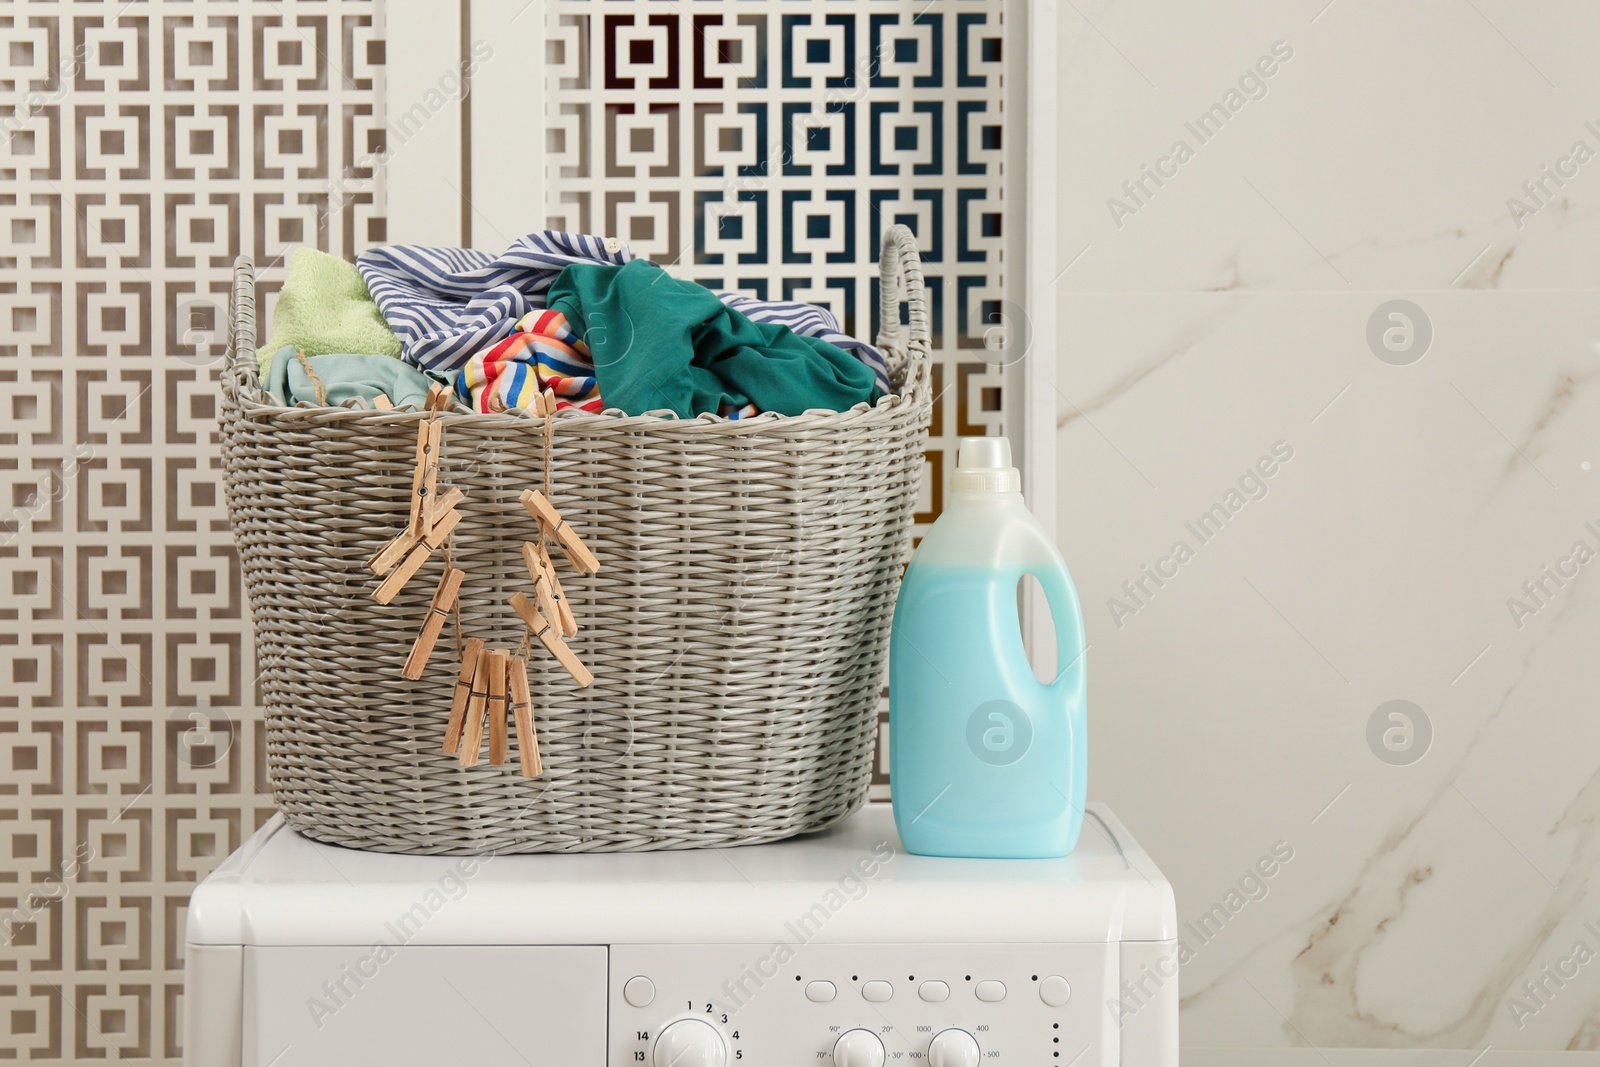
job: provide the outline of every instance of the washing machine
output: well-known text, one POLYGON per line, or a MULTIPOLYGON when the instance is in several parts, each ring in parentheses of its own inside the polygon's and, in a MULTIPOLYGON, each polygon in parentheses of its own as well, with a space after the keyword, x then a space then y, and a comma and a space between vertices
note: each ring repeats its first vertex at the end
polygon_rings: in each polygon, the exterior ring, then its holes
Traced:
POLYGON ((1178 932, 1172 890, 1152 861, 1106 808, 1091 804, 1076 853, 1058 860, 968 860, 913 856, 902 850, 888 806, 870 805, 831 830, 775 844, 673 852, 451 857, 394 856, 318 844, 273 818, 195 890, 187 922, 184 1063, 196 1067, 527 1067, 1117 1067, 1177 1067, 1178 932))

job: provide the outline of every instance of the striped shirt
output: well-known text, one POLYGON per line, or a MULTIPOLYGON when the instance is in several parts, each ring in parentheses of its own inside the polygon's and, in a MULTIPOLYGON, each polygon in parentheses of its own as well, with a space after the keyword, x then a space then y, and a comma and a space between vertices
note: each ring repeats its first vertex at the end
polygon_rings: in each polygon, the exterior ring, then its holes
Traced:
POLYGON ((511 336, 471 356, 456 379, 456 395, 475 410, 486 413, 516 409, 532 410, 537 393, 547 389, 555 393, 558 409, 574 407, 596 414, 604 409, 596 381, 592 357, 586 344, 571 330, 563 313, 550 309, 528 313, 511 336))
MULTIPOLYGON (((392 245, 372 249, 358 256, 357 267, 393 332, 400 338, 407 359, 429 370, 454 370, 519 331, 518 325, 530 312, 546 308, 545 294, 565 267, 575 263, 621 265, 632 259, 626 244, 616 239, 549 231, 524 235, 498 256, 472 249, 392 245)), ((761 300, 729 292, 717 292, 719 299, 755 322, 787 324, 795 333, 824 340, 855 356, 872 369, 882 392, 892 392, 884 356, 874 347, 844 334, 828 309, 802 303, 761 300)))

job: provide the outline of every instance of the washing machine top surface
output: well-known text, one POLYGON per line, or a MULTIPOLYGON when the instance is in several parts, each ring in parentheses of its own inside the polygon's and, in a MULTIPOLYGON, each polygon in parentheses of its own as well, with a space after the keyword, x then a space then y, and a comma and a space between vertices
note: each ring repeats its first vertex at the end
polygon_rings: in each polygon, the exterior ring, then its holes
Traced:
POLYGON ((827 831, 772 844, 726 848, 632 853, 502 855, 473 857, 405 856, 354 850, 315 842, 290 829, 278 815, 195 889, 189 910, 188 941, 197 945, 319 945, 372 943, 383 939, 397 916, 419 917, 412 943, 445 945, 763 943, 782 937, 784 918, 825 917, 814 940, 841 943, 924 942, 935 932, 947 942, 1087 942, 1162 941, 1177 937, 1173 891, 1150 859, 1104 805, 1090 804, 1078 847, 1070 857, 1051 860, 979 860, 914 856, 903 851, 889 805, 873 804, 827 831))

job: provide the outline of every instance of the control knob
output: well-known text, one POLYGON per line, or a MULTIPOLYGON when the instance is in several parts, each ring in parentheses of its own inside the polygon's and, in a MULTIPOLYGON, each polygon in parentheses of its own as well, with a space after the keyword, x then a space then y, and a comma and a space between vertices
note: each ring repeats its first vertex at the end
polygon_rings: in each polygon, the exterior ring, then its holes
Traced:
POLYGON ((839 1037, 834 1047, 832 1056, 835 1067, 883 1067, 886 1057, 884 1047, 878 1036, 871 1031, 863 1028, 857 1028, 847 1031, 839 1037))
POLYGON ((951 1028, 937 1033, 931 1042, 928 1054, 929 1067, 977 1067, 981 1059, 981 1051, 973 1035, 961 1029, 951 1028))
POLYGON ((725 1045, 721 1033, 713 1026, 699 1019, 683 1019, 669 1024, 661 1030, 654 1045, 652 1059, 653 1067, 724 1067, 727 1057, 725 1045))

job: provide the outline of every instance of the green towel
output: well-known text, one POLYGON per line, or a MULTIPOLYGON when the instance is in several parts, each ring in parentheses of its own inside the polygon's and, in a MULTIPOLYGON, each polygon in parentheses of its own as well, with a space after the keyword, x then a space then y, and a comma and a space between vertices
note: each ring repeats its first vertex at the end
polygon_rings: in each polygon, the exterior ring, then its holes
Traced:
POLYGON ((283 346, 272 355, 265 388, 289 406, 304 402, 340 407, 346 399, 359 398, 368 405, 381 392, 398 408, 410 404, 420 408, 433 381, 448 382, 444 375, 435 380, 404 361, 381 355, 329 353, 306 357, 322 386, 324 396, 319 397, 317 385, 298 358, 295 346, 283 346))
POLYGON ((809 409, 841 411, 880 396, 872 369, 852 355, 825 341, 795 334, 785 325, 757 323, 724 305, 714 292, 696 283, 673 278, 655 264, 641 258, 620 266, 575 264, 565 267, 548 293, 549 307, 563 313, 591 350, 600 395, 607 406, 632 414, 667 409, 686 419, 708 412, 721 413, 752 403, 761 410, 796 416, 809 409))
POLYGON ((387 324, 354 264, 307 246, 295 249, 289 257, 287 277, 275 304, 270 340, 257 351, 262 374, 266 375, 274 353, 286 345, 313 355, 336 353, 354 353, 401 357, 402 345, 387 324))

